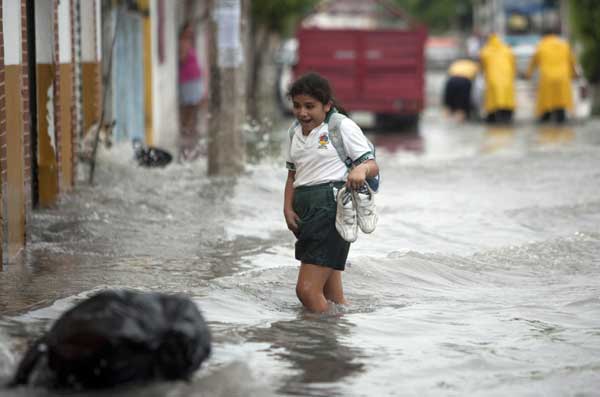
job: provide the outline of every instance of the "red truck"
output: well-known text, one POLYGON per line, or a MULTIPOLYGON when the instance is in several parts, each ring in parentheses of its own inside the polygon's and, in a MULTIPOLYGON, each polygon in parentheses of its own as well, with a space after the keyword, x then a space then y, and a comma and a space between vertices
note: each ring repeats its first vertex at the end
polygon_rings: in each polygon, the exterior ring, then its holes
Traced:
POLYGON ((374 113, 379 121, 406 115, 416 121, 425 104, 425 68, 424 53, 427 31, 424 26, 410 22, 402 11, 381 0, 336 0, 334 9, 324 7, 302 23, 296 34, 298 43, 297 61, 292 70, 295 78, 311 70, 320 73, 330 80, 337 98, 348 111, 365 111, 374 113))

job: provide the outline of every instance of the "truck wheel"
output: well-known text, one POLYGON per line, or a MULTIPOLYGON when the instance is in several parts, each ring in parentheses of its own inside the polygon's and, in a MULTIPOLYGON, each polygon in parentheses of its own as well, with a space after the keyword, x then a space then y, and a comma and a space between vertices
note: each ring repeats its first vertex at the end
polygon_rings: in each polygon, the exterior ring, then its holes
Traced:
POLYGON ((407 115, 387 114, 383 114, 379 113, 375 115, 375 120, 377 128, 385 130, 403 131, 408 130, 413 130, 418 128, 419 115, 407 115))

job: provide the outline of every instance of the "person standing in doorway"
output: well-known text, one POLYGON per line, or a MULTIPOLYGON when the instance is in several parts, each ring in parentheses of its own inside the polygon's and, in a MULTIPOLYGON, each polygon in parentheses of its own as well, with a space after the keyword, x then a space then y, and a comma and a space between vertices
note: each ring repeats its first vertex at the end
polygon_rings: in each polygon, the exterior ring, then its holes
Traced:
POLYGON ((577 77, 575 57, 568 43, 557 35, 557 31, 547 30, 540 41, 527 71, 527 77, 531 78, 535 70, 539 68, 539 75, 537 91, 536 113, 541 123, 554 119, 558 124, 564 122, 566 118, 566 111, 573 109, 573 103, 571 87, 571 80, 577 77))
POLYGON ((184 161, 193 160, 198 157, 199 153, 198 143, 199 139, 198 126, 198 116, 200 107, 203 101, 205 86, 203 79, 201 67, 197 57, 195 45, 195 33, 191 22, 187 21, 182 27, 179 34, 179 88, 180 122, 179 146, 178 161, 184 161))
POLYGON ((515 90, 516 68, 515 56, 509 46, 504 43, 497 34, 491 34, 480 53, 480 60, 485 80, 484 106, 486 114, 486 121, 493 123, 507 123, 511 122, 515 106, 515 90))

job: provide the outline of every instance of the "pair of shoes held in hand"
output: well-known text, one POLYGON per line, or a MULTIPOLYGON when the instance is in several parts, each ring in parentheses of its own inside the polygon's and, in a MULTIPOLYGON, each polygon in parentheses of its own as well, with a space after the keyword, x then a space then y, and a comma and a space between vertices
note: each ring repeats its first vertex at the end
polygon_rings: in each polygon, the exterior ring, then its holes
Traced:
POLYGON ((348 242, 352 242, 356 241, 358 234, 358 228, 365 233, 370 233, 374 231, 378 220, 374 199, 374 193, 367 183, 363 187, 357 190, 348 190, 346 186, 339 189, 336 199, 337 203, 336 222, 336 228, 341 237, 348 242))

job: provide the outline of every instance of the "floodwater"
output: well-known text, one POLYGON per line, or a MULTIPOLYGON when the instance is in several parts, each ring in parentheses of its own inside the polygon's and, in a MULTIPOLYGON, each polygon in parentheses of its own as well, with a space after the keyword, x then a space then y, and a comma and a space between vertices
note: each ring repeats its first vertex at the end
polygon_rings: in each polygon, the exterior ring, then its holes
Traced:
MULTIPOLYGON (((48 327, 65 309, 100 289, 122 287, 187 294, 195 300, 209 322, 214 338, 214 353, 190 382, 165 383, 94 394, 100 396, 128 395, 171 396, 279 396, 563 395, 593 396, 600 388, 600 120, 558 127, 520 121, 513 127, 490 127, 480 124, 451 124, 435 114, 426 114, 418 132, 371 132, 382 171, 382 189, 376 198, 381 221, 373 235, 361 235, 352 248, 343 284, 350 304, 317 316, 304 311, 294 295, 298 265, 293 258, 293 237, 286 229, 282 214, 283 189, 286 173, 279 148, 286 134, 283 128, 252 140, 257 159, 240 178, 206 178, 204 164, 171 165, 163 169, 140 169, 133 164, 129 147, 117 147, 100 158, 94 188, 82 184, 75 194, 64 197, 56 209, 34 211, 31 242, 20 261, 0 271, 0 379, 8 379, 27 343, 48 327)), ((0 393, 11 396, 53 395, 30 387, 0 393)))

